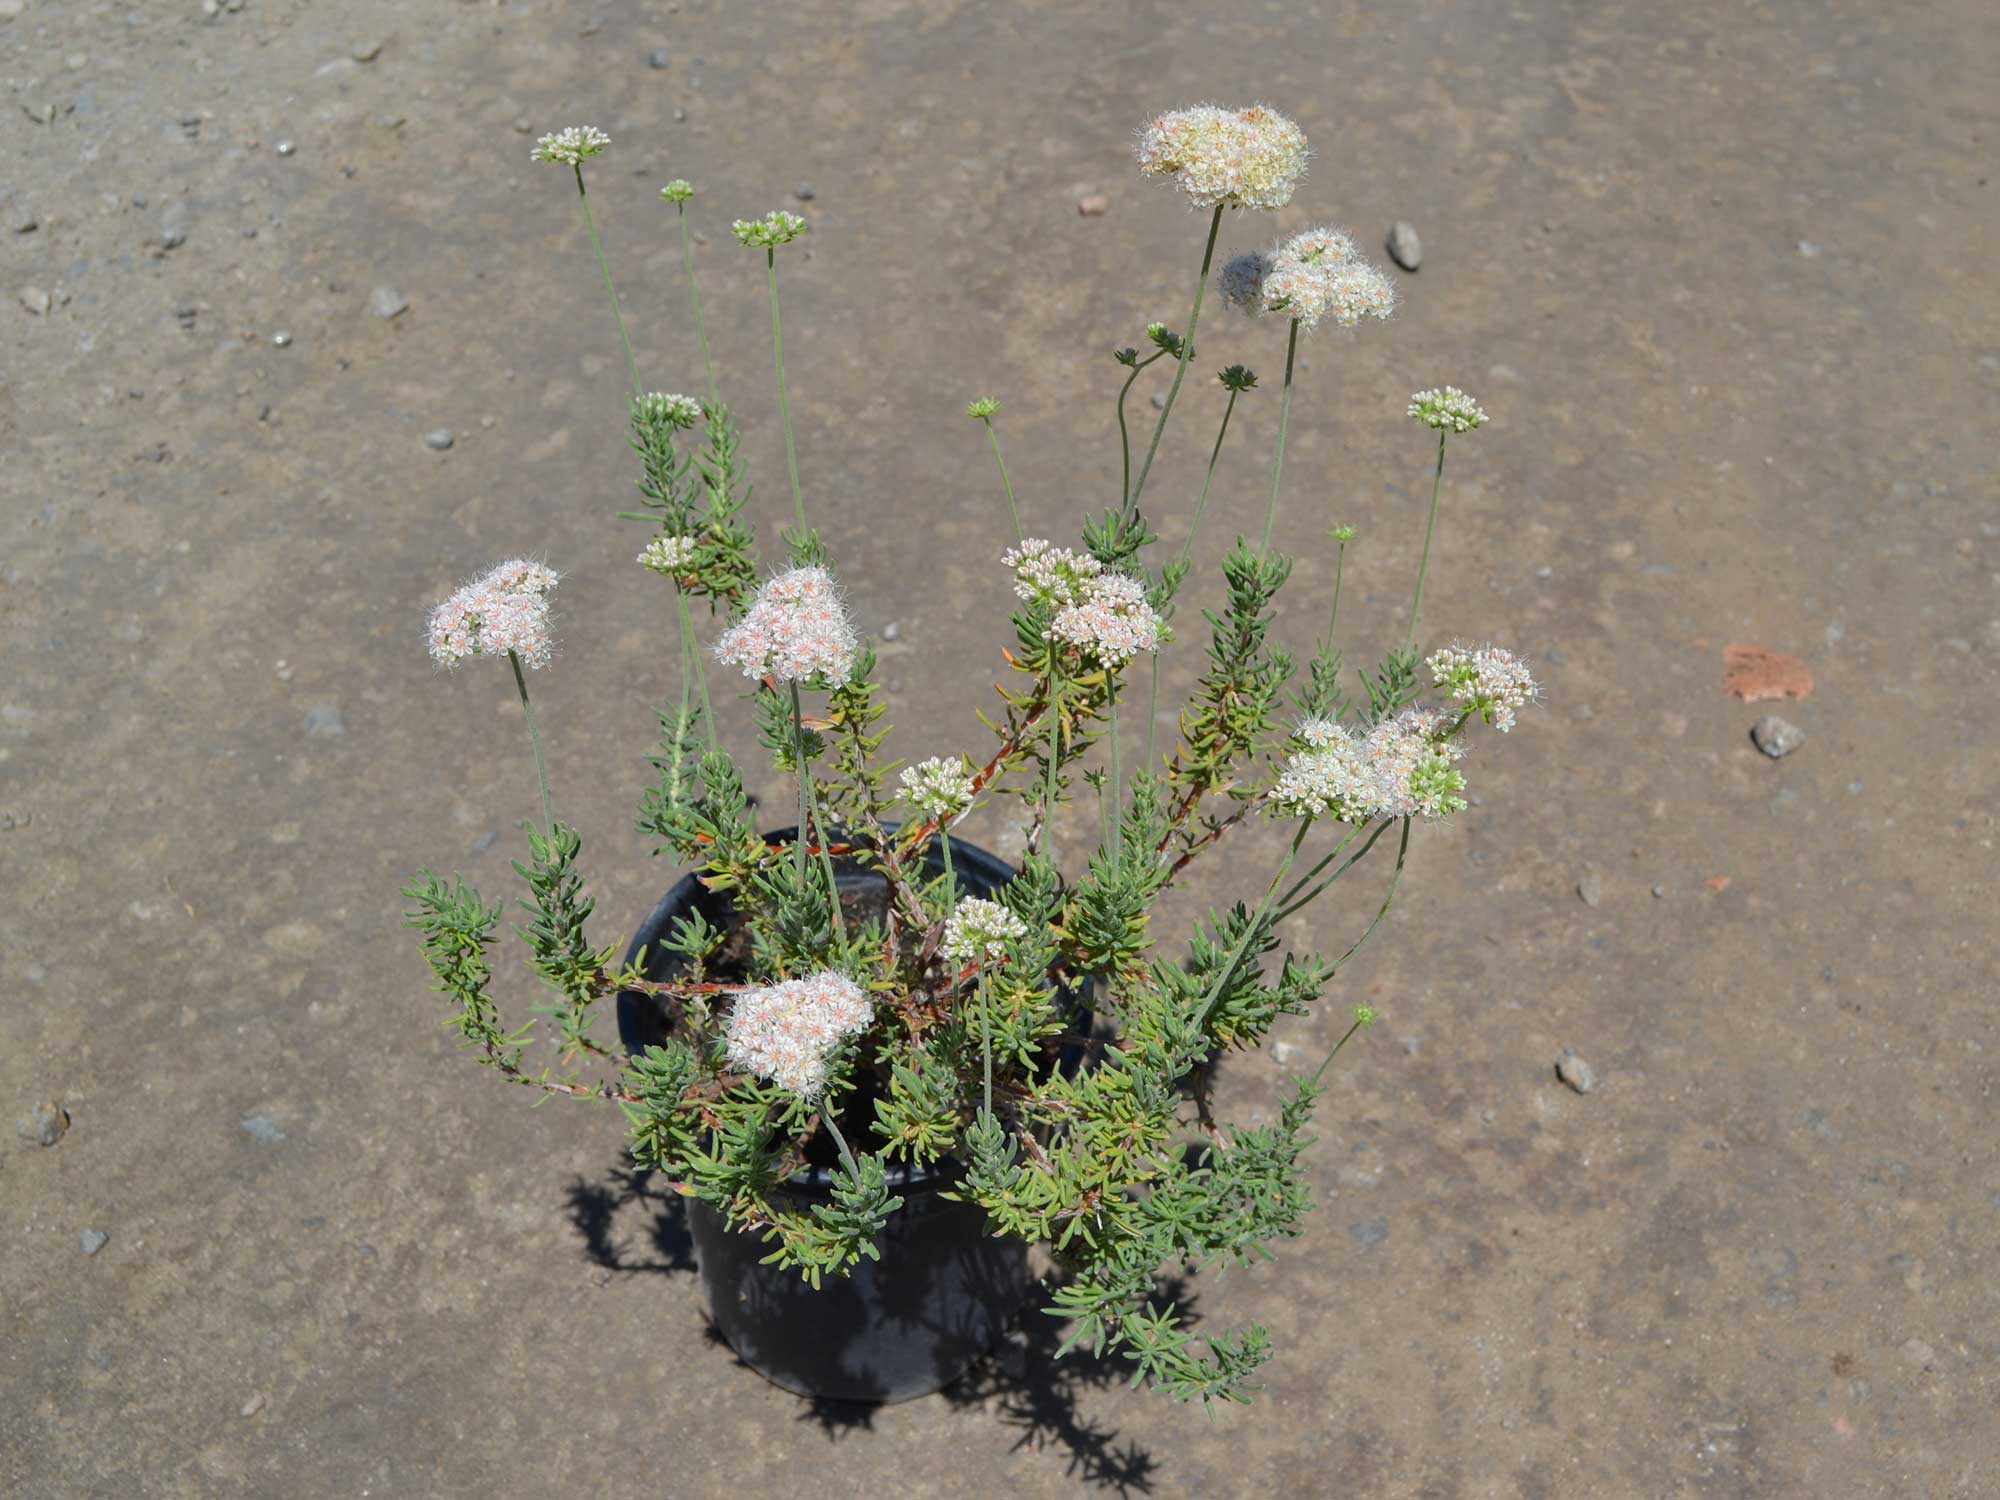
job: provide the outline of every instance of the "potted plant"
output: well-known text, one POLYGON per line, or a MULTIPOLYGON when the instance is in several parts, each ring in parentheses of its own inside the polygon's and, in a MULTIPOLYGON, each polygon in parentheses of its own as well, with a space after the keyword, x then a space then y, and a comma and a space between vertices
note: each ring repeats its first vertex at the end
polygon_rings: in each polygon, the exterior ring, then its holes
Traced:
MULTIPOLYGON (((647 567, 661 576, 679 626, 680 693, 666 708, 637 825, 688 870, 622 952, 591 937, 577 831, 556 818, 526 682, 549 658, 553 570, 533 560, 502 564, 432 611, 429 648, 441 663, 505 657, 525 711, 542 791, 542 822, 527 829, 523 936, 561 1060, 531 1064, 529 1027, 506 1023, 489 992, 501 908, 459 880, 422 872, 405 895, 463 1044, 505 1079, 541 1093, 618 1102, 630 1124, 632 1155, 685 1196, 715 1321, 743 1357, 782 1384, 824 1395, 892 1399, 939 1387, 975 1357, 1027 1295, 1023 1247, 1045 1245, 1055 1264, 1046 1310, 1069 1321, 1067 1343, 1129 1358, 1135 1376, 1181 1399, 1245 1400, 1271 1345, 1261 1326, 1197 1336, 1155 1294, 1162 1271, 1186 1263, 1245 1262, 1298 1231, 1310 1197, 1299 1164, 1328 1065, 1372 1013, 1358 1006, 1321 1062, 1294 1080, 1274 1122, 1236 1129, 1214 1119, 1207 1084, 1216 1057, 1260 1044, 1284 1016, 1307 1015, 1390 908, 1416 826, 1464 810, 1462 756, 1473 719, 1505 732, 1536 689, 1520 659, 1500 648, 1417 650, 1420 611, 1447 441, 1486 417, 1453 387, 1416 394, 1408 413, 1437 438, 1433 487, 1403 645, 1347 694, 1335 629, 1349 530, 1342 527, 1323 633, 1298 665, 1273 628, 1292 563, 1272 542, 1299 334, 1389 315, 1394 290, 1340 232, 1318 228, 1227 261, 1216 280, 1228 302, 1284 328, 1285 368, 1263 534, 1223 553, 1224 604, 1205 616, 1207 659, 1170 747, 1154 745, 1159 670, 1231 414, 1258 378, 1240 363, 1219 371, 1226 399, 1184 545, 1161 559, 1141 500, 1187 372, 1224 213, 1282 207, 1306 165, 1303 133, 1272 110, 1200 108, 1161 115, 1140 133, 1141 170, 1168 178, 1207 215, 1201 267, 1183 332, 1152 324, 1144 346, 1117 350, 1123 490, 1065 546, 1023 534, 988 398, 967 408, 992 446, 1013 526, 994 554, 1017 595, 1001 705, 986 745, 904 766, 888 758, 872 650, 858 636, 832 570, 837 550, 807 523, 785 392, 777 283, 778 253, 807 227, 788 212, 735 223, 735 238, 764 256, 792 509, 783 568, 759 580, 737 428, 715 385, 688 240, 686 182, 662 190, 679 217, 692 318, 707 367, 707 399, 646 392, 626 339, 647 567), (1283 857, 1172 942, 1148 920, 1161 894, 1251 817, 1286 827, 1283 857), (764 752, 797 788, 789 827, 759 830, 738 761, 715 735, 709 660, 742 673, 764 752), (1279 950, 1278 927, 1380 848, 1394 857, 1374 920, 1336 956, 1279 950), (1016 869, 955 835, 975 807, 1004 800, 1020 809, 1026 850, 1016 869), (1173 383, 1136 467, 1124 402, 1140 370, 1172 359, 1173 383), (1080 866, 1058 867, 1052 825, 1076 801, 1094 807, 1098 835, 1080 866), (594 1006, 616 996, 620 1046, 593 1030, 594 1006), (706 603, 714 639, 700 639, 693 606, 706 603)), ((609 142, 575 128, 542 139, 536 158, 571 167, 621 339, 625 330, 585 195, 584 165, 609 142)))

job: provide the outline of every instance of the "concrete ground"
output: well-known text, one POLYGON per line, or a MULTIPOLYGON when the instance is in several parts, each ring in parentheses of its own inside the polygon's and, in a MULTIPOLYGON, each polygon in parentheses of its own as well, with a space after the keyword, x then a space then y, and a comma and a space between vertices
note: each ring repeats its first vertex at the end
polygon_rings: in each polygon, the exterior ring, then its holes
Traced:
MULTIPOLYGON (((1994 1147, 2000 538, 1993 447, 2000 376, 1993 165, 2000 28, 1976 1, 1141 6, 327 3, 1 4, 0 605, 0 1114, 61 1102, 73 1123, 55 1146, 0 1139, 0 1494, 70 1496, 1127 1494, 1968 1500, 1993 1494, 2000 1449, 2000 1166, 1994 1147), (1385 1017, 1342 1061, 1312 1158, 1319 1211, 1273 1266, 1195 1283, 1213 1326, 1263 1319, 1280 1343, 1259 1405, 1205 1419, 1097 1368, 1047 1364, 1048 1320, 958 1391, 873 1413, 802 1405, 711 1347, 677 1225, 620 1180, 622 1122, 605 1108, 534 1109, 452 1052, 396 892, 425 863, 506 892, 534 786, 504 671, 433 672, 421 644, 423 610, 461 575, 523 550, 562 566, 562 658, 536 680, 561 812, 585 831, 606 942, 672 878, 630 826, 672 654, 662 590, 635 565, 621 360, 565 175, 527 161, 534 132, 592 122, 614 137, 592 191, 649 384, 699 389, 661 180, 690 177, 723 389, 742 414, 767 544, 788 511, 758 259, 727 238, 728 219, 788 205, 814 226, 783 266, 788 360, 808 503, 884 656, 905 755, 978 747, 1007 606, 1004 509, 965 399, 992 392, 1030 529, 1063 536, 1117 485, 1110 348, 1185 312, 1201 227, 1127 152, 1147 112, 1203 99, 1268 101, 1304 123, 1317 159, 1292 208, 1227 226, 1226 249, 1330 218, 1370 245, 1408 218, 1425 249, 1394 322, 1306 341, 1279 530, 1302 560, 1278 630, 1304 644, 1324 610, 1334 521, 1359 528, 1343 610, 1354 658, 1396 643, 1430 476, 1405 393, 1456 382, 1495 416, 1453 450, 1426 632, 1514 642, 1541 666, 1547 703, 1467 763, 1480 806, 1420 838, 1394 914, 1318 1014, 1226 1074, 1225 1109, 1252 1119, 1360 1000, 1385 1017), (1797 652, 1816 676, 1790 757, 1766 759, 1720 680, 1728 642, 1797 652), (1584 1095, 1553 1072, 1567 1046, 1596 1072, 1584 1095)), ((1261 518, 1282 331, 1210 314, 1200 362, 1260 369, 1224 458, 1206 552, 1261 518)), ((1205 374, 1184 396, 1147 500, 1170 541, 1182 535, 1221 396, 1205 374)), ((1269 869, 1271 839, 1250 829, 1181 903, 1236 898, 1269 869)), ((1378 869, 1297 937, 1341 942, 1380 890, 1378 869)), ((1166 676, 1184 690, 1200 656, 1187 632, 1166 676)))

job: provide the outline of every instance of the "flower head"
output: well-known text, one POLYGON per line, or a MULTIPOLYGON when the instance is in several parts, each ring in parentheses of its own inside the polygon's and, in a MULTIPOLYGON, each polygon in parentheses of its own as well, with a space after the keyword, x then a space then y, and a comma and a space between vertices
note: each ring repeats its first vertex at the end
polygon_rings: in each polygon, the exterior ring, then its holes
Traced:
POLYGON ((1464 433, 1474 430, 1488 420, 1483 410, 1472 397, 1454 386, 1417 392, 1412 396, 1407 413, 1410 417, 1435 430, 1464 433))
POLYGON ((781 682, 802 682, 821 674, 833 684, 845 683, 852 671, 858 651, 858 637, 832 577, 823 567, 813 566, 794 569, 766 581, 743 617, 720 637, 714 649, 719 660, 740 666, 747 677, 769 677, 781 682))
POLYGON ((982 396, 971 401, 966 408, 966 415, 970 418, 980 420, 988 420, 1000 410, 1000 405, 996 398, 982 396))
POLYGON ((1010 909, 998 903, 978 898, 967 898, 959 902, 946 924, 941 950, 947 959, 959 964, 977 963, 1005 957, 1008 943, 1025 935, 1027 929, 1021 918, 1010 909))
POLYGON ((651 540, 636 560, 644 566, 664 576, 677 578, 686 575, 694 566, 699 539, 689 535, 662 535, 651 540))
POLYGON ((1304 747, 1293 754, 1270 794, 1271 801, 1286 815, 1308 817, 1328 815, 1352 825, 1384 817, 1442 817, 1464 809, 1463 776, 1455 768, 1463 747, 1447 738, 1451 721, 1433 710, 1408 709, 1359 736, 1329 719, 1307 720, 1294 733, 1304 747))
POLYGON ((1353 328, 1364 314, 1385 318, 1393 311, 1396 297, 1394 286, 1378 269, 1357 257, 1352 239, 1337 229, 1323 227, 1307 230, 1283 242, 1272 251, 1261 288, 1262 308, 1295 319, 1308 331, 1317 327, 1321 320, 1329 317, 1340 326, 1353 328))
POLYGON ((1110 572, 1091 579, 1081 600, 1058 611, 1048 630, 1051 637, 1074 645, 1086 656, 1107 668, 1119 668, 1140 651, 1156 651, 1164 636, 1164 623, 1150 602, 1144 582, 1130 575, 1110 572))
POLYGON ((604 151, 611 142, 607 134, 591 126, 572 126, 540 138, 531 155, 531 160, 580 166, 582 162, 604 151))
POLYGON ((1276 209, 1288 204, 1308 162, 1307 142, 1303 132, 1289 119, 1261 105, 1237 111, 1206 105, 1159 115, 1142 128, 1135 150, 1142 174, 1170 176, 1196 209, 1210 209, 1220 206, 1276 209))
POLYGON ((428 649, 435 662, 447 668, 468 657, 516 654, 526 667, 538 669, 552 660, 553 646, 546 595, 558 582, 558 574, 539 562, 514 560, 499 565, 481 578, 465 585, 432 609, 427 626, 428 649))
POLYGON ((684 204, 694 196, 694 190, 691 184, 684 179, 674 179, 660 189, 660 196, 664 201, 676 204, 684 204))
POLYGON ((1253 314, 1260 309, 1263 283, 1271 265, 1269 257, 1260 252, 1246 252, 1235 256, 1226 262, 1218 277, 1218 287, 1227 302, 1253 314))
POLYGON ((1448 690, 1452 699, 1479 713, 1486 722, 1502 732, 1510 731, 1516 721, 1516 710, 1534 700, 1539 690, 1525 662, 1506 648, 1489 645, 1468 650, 1456 645, 1439 650, 1427 659, 1435 684, 1448 690))
POLYGON ((699 400, 690 396, 657 392, 650 392, 634 398, 633 404, 635 416, 649 425, 663 425, 676 429, 688 429, 696 425, 702 418, 703 408, 699 400))
POLYGON ((1255 388, 1257 381, 1256 372, 1240 364, 1235 364, 1224 368, 1219 374, 1219 381, 1229 390, 1240 393, 1255 388))
POLYGON ((970 806, 976 792, 974 782, 962 759, 945 760, 934 756, 900 772, 904 800, 928 818, 942 821, 955 817, 970 806))
POLYGON ((1046 539, 1028 538, 1003 554, 1002 562, 1015 572, 1015 593, 1024 600, 1059 608, 1074 604, 1084 595, 1088 583, 1102 572, 1103 564, 1092 555, 1054 546, 1046 539))
POLYGON ((875 1006, 854 981, 831 969, 806 977, 746 991, 737 998, 725 1027, 726 1053, 729 1062, 780 1085, 805 1099, 815 1099, 827 1085, 829 1064, 841 1042, 868 1029, 875 1006))
POLYGON ((807 228, 806 220, 786 210, 776 210, 757 220, 736 220, 732 225, 732 231, 742 244, 749 247, 771 249, 788 243, 804 234, 807 228))

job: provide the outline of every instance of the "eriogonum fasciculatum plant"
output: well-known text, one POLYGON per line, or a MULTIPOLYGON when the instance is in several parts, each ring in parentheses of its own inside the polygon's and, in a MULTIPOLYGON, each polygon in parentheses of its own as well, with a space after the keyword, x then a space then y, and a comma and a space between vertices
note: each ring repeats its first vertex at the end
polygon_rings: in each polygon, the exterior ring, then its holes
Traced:
MULTIPOLYGON (((1184 333, 1156 321, 1114 359, 1128 371, 1115 397, 1122 488, 1066 542, 1024 535, 989 396, 970 401, 999 467, 1010 531, 994 535, 994 567, 1017 596, 991 741, 901 768, 887 754, 875 652, 857 630, 831 547, 809 526, 784 384, 776 263, 808 226, 786 211, 735 221, 735 239, 763 255, 791 508, 782 561, 767 572, 756 556, 738 426, 719 396, 694 274, 687 181, 660 190, 676 213, 706 400, 644 389, 589 210, 583 209, 632 376, 631 437, 647 539, 637 559, 669 589, 679 642, 679 694, 666 708, 637 825, 737 913, 729 931, 693 911, 632 967, 590 939, 577 830, 555 821, 524 673, 550 664, 550 568, 506 562, 433 609, 428 646, 444 666, 485 654, 509 659, 532 734, 543 814, 528 830, 526 943, 560 1033, 559 1061, 531 1065, 529 1032, 501 1021, 489 955, 503 912, 461 881, 424 872, 405 894, 461 1040, 507 1080, 543 1093, 616 1100, 629 1120, 634 1155, 816 1284, 875 1254, 901 1169, 942 1166, 997 1232, 1048 1245, 1060 1268, 1049 1310, 1072 1323, 1068 1343, 1129 1357, 1136 1375, 1183 1399, 1245 1400, 1270 1345, 1263 1328, 1197 1336, 1156 1294, 1162 1273, 1183 1263, 1246 1262, 1300 1229, 1309 1198, 1299 1161, 1327 1065, 1374 1012, 1357 1006, 1320 1064, 1293 1081, 1272 1123, 1234 1129, 1215 1120, 1207 1085, 1214 1060, 1311 1011, 1389 909, 1416 829, 1466 810, 1467 730, 1477 719, 1505 733, 1538 692, 1527 665, 1501 646, 1415 646, 1448 439, 1486 422, 1473 398, 1450 386, 1413 395, 1407 413, 1439 439, 1405 642, 1348 696, 1336 633, 1350 527, 1336 527, 1332 597, 1300 671, 1278 603, 1294 562, 1272 545, 1299 332, 1333 336, 1393 311, 1395 288, 1337 229, 1315 228, 1227 260, 1217 279, 1228 304, 1285 323, 1285 369, 1261 538, 1220 549, 1223 595, 1171 750, 1155 746, 1160 657, 1190 632, 1174 623, 1232 412, 1259 387, 1247 364, 1218 367, 1225 398, 1183 545, 1160 561, 1142 499, 1188 366, 1223 215, 1288 204, 1309 159, 1303 132, 1274 110, 1201 107, 1159 115, 1139 132, 1140 171, 1168 178, 1208 220, 1184 333), (1172 943, 1152 924, 1156 906, 1192 863, 1252 817, 1281 823, 1289 834, 1276 870, 1172 943), (794 829, 767 841, 752 822, 744 769, 717 737, 709 661, 742 673, 764 750, 798 789, 794 829), (1395 857, 1372 922, 1334 957, 1285 949, 1279 930, 1388 838, 1395 857), (954 833, 983 807, 1015 808, 1025 851, 1017 874, 996 890, 967 888, 951 856, 954 833), (667 1040, 627 1059, 595 1039, 592 1005, 621 988, 653 996, 669 1019, 667 1040), (1137 468, 1124 403, 1140 370, 1171 356, 1174 379, 1137 468), (808 1164, 835 1171, 834 1198, 809 1210, 782 1185, 808 1164), (1088 822, 1064 812, 1082 802, 1096 814, 1081 868, 1059 866, 1055 840, 1088 822), (835 862, 877 878, 880 909, 846 909, 835 862), (1121 740, 1121 706, 1143 671, 1145 737, 1121 740), (693 608, 704 601, 714 629, 704 644, 693 608)), ((582 173, 607 140, 579 127, 544 137, 534 156, 582 173)))

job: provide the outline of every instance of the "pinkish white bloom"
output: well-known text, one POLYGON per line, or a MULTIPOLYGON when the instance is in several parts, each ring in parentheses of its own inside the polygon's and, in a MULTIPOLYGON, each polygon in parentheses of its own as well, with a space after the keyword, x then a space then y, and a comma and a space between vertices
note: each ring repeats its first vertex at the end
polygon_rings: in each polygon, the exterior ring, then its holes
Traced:
POLYGON ((960 901, 946 923, 941 949, 946 958, 957 964, 978 963, 1005 958, 1009 942, 1026 935, 1027 928, 1019 916, 1002 904, 979 898, 968 898, 960 901))
MULTIPOLYGON (((540 564, 506 564, 479 580, 460 588, 431 611, 427 631, 429 652, 438 664, 449 667, 470 656, 499 656, 515 653, 526 667, 539 669, 551 660, 554 647, 544 589, 506 586, 505 579, 523 577, 507 570, 523 566, 540 569, 540 564)), ((542 568, 550 580, 544 587, 553 588, 554 574, 542 568)))
POLYGON ((943 821, 955 817, 971 806, 976 790, 972 776, 960 757, 947 761, 937 757, 932 757, 902 771, 900 775, 904 800, 927 818, 943 821))
POLYGON ((635 398, 634 405, 637 415, 647 423, 662 424, 679 429, 691 428, 701 420, 704 408, 697 399, 686 395, 660 392, 655 391, 635 398))
POLYGON ((1261 105, 1237 111, 1204 105, 1157 116, 1141 130, 1135 152, 1143 174, 1170 176, 1196 209, 1211 209, 1219 206, 1279 209, 1289 202, 1308 162, 1307 138, 1293 121, 1261 105))
POLYGON ((1463 433, 1475 430, 1487 420, 1487 416, 1472 397, 1455 387, 1449 386, 1440 389, 1430 389, 1413 394, 1407 413, 1410 417, 1435 430, 1463 433))
POLYGON ((480 582, 507 593, 540 595, 552 591, 560 581, 560 575, 545 564, 533 559, 513 559, 495 566, 480 582))
POLYGON ((1412 708, 1378 724, 1360 736, 1327 719, 1308 720, 1296 733, 1306 747, 1292 755, 1269 795, 1272 802, 1287 815, 1306 817, 1328 816, 1354 825, 1386 817, 1442 817, 1464 809, 1463 776, 1454 767, 1464 748, 1447 737, 1452 720, 1434 710, 1412 708))
POLYGON ((766 581, 743 617, 720 637, 714 651, 721 661, 741 667, 745 676, 801 683, 820 675, 834 685, 847 681, 858 654, 858 637, 832 577, 823 567, 796 568, 766 581))
POLYGON ((748 247, 772 249, 791 242, 804 234, 807 228, 805 219, 788 211, 776 210, 759 220, 736 220, 732 225, 732 231, 738 241, 748 247))
POLYGON ((699 542, 697 537, 686 535, 662 535, 650 541, 636 560, 644 566, 665 576, 678 578, 689 572, 693 566, 699 542))
POLYGON ((1015 572, 1015 592, 1022 600, 1058 608, 1075 604, 1083 597, 1090 582, 1102 573, 1103 565, 1095 556, 1053 546, 1047 539, 1029 538, 1003 553, 1002 562, 1015 572))
POLYGON ((606 149, 610 143, 608 135, 592 126, 572 126, 555 133, 542 136, 531 154, 531 160, 576 166, 606 149))
POLYGON ((1447 689, 1453 700, 1479 713, 1486 722, 1502 732, 1510 731, 1516 721, 1516 710, 1534 700, 1539 691, 1525 662, 1508 649, 1490 645, 1470 649, 1456 645, 1438 650, 1427 661, 1436 684, 1447 689))
POLYGON ((1163 635, 1163 623, 1148 597, 1143 581, 1122 573, 1105 573, 1090 579, 1080 600, 1058 611, 1049 628, 1051 638, 1070 643, 1099 664, 1114 669, 1128 662, 1137 652, 1157 650, 1163 635))
POLYGON ((827 1084, 829 1064, 842 1041, 865 1031, 873 1018, 874 1004, 854 981, 831 969, 806 977, 746 991, 737 998, 725 1027, 726 1053, 729 1062, 808 1099, 816 1098, 827 1084))
POLYGON ((1327 317, 1342 327, 1354 327, 1363 316, 1388 317, 1394 309, 1396 296, 1394 286, 1380 271, 1357 257, 1352 239, 1337 229, 1322 227, 1305 231, 1281 243, 1272 253, 1261 291, 1263 309, 1297 320, 1309 332, 1327 317))

